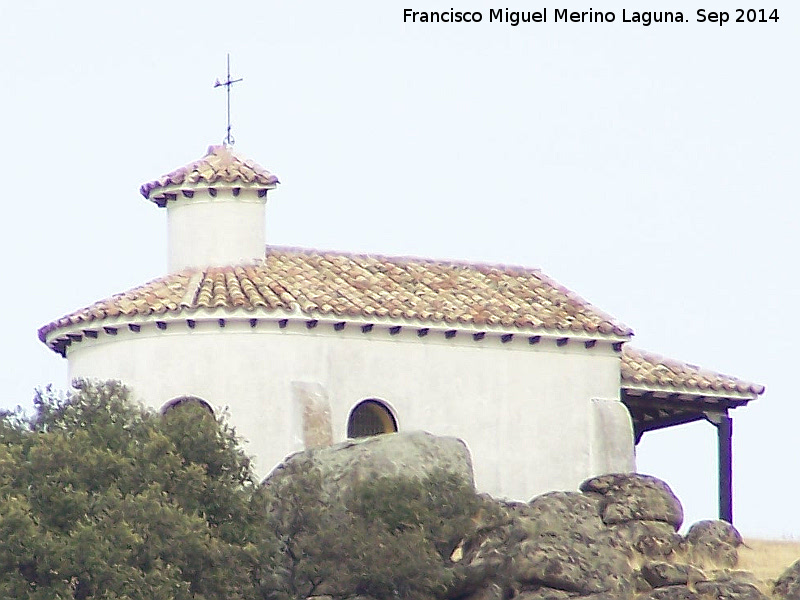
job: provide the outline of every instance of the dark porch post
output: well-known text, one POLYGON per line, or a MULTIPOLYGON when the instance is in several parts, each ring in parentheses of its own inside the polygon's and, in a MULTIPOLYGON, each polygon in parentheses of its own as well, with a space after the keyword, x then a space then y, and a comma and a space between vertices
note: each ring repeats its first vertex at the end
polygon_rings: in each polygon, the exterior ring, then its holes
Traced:
POLYGON ((717 428, 718 438, 718 474, 719 496, 719 518, 732 524, 733 522, 732 499, 732 418, 724 413, 715 424, 717 428))
POLYGON ((722 411, 710 411, 705 413, 705 418, 716 427, 718 436, 718 487, 719 509, 719 519, 733 524, 732 497, 732 420, 725 407, 722 411))

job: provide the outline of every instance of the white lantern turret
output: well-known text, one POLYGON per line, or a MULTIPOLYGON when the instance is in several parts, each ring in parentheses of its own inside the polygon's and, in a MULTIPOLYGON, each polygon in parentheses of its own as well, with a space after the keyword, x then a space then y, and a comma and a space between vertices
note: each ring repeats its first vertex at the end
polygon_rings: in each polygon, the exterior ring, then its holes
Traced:
POLYGON ((207 154, 201 159, 171 172, 154 181, 142 185, 140 191, 144 197, 167 209, 168 221, 168 268, 170 273, 190 268, 236 264, 263 258, 266 244, 265 221, 265 209, 268 191, 274 189, 279 182, 277 177, 251 160, 240 157, 227 145, 209 146, 207 154))

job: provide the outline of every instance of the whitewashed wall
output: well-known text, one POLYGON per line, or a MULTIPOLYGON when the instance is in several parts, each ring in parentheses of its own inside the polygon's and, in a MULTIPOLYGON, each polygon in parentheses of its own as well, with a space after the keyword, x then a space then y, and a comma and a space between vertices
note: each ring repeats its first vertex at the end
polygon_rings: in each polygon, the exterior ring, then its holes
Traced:
POLYGON ((231 189, 222 188, 212 197, 206 188, 196 190, 191 200, 181 196, 167 203, 168 237, 168 272, 175 272, 188 267, 199 268, 211 265, 228 265, 263 257, 265 244, 265 209, 266 197, 259 198, 256 190, 244 189, 235 197, 231 189))
POLYGON ((246 322, 198 322, 194 330, 180 320, 163 331, 145 323, 138 334, 121 328, 116 336, 101 335, 70 346, 68 353, 70 377, 115 378, 130 384, 139 400, 158 409, 177 396, 196 395, 217 408, 228 406, 232 422, 248 442, 247 451, 256 457, 257 472, 263 476, 289 452, 301 449, 301 426, 292 399, 292 382, 319 384, 330 402, 334 442, 345 440, 348 412, 361 401, 370 398, 382 400, 393 410, 400 430, 420 430, 463 438, 472 453, 477 485, 484 492, 522 500, 553 489, 574 489, 585 478, 603 472, 633 470, 633 439, 627 411, 619 402, 619 355, 603 342, 588 350, 578 341, 559 348, 551 339, 531 346, 524 337, 504 345, 495 335, 476 342, 468 333, 449 340, 439 331, 420 339, 412 328, 393 336, 380 327, 365 335, 356 324, 336 333, 329 323, 308 330, 303 322, 292 322, 283 330, 275 322, 260 321, 254 329, 246 322))

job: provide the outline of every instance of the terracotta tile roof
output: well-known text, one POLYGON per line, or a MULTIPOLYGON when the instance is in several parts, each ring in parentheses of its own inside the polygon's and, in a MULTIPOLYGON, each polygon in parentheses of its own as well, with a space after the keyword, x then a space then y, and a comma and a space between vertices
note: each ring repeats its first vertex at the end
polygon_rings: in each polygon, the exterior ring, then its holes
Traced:
POLYGON ((95 303, 50 323, 39 330, 39 339, 45 342, 45 336, 53 330, 74 325, 88 324, 116 317, 129 317, 176 312, 189 306, 183 301, 188 292, 191 272, 181 272, 154 280, 136 288, 95 303))
POLYGON ((687 391, 691 393, 701 393, 718 394, 731 393, 756 396, 764 393, 764 386, 705 369, 701 367, 640 350, 626 344, 623 348, 621 367, 622 387, 647 388, 654 390, 687 391))
POLYGON ((279 181, 277 177, 253 161, 242 157, 233 152, 231 148, 225 145, 213 145, 208 148, 206 155, 202 158, 177 169, 155 180, 142 185, 140 191, 143 196, 154 201, 164 197, 159 192, 165 188, 190 184, 206 184, 210 185, 222 183, 229 184, 241 183, 251 187, 267 189, 274 188, 279 181))
POLYGON ((271 247, 263 260, 244 265, 208 268, 202 271, 172 274, 68 315, 43 327, 39 332, 41 339, 56 329, 91 323, 120 315, 131 317, 209 309, 294 313, 317 317, 397 320, 401 322, 474 328, 491 327, 521 331, 622 339, 632 336, 632 330, 558 284, 538 270, 522 268, 404 258, 360 255, 271 247))

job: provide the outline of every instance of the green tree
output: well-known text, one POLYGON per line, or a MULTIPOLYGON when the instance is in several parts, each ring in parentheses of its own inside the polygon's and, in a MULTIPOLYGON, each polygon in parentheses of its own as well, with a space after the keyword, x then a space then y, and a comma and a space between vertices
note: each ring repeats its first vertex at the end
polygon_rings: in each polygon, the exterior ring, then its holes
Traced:
POLYGON ((251 582, 252 548, 249 544, 250 516, 249 505, 253 487, 249 463, 239 447, 233 430, 201 408, 187 404, 162 416, 148 412, 130 403, 127 390, 116 382, 100 385, 83 382, 72 396, 65 398, 48 391, 36 395, 34 416, 26 419, 18 413, 5 414, 0 422, 0 537, 0 597, 40 599, 148 598, 153 599, 255 598, 251 582))

